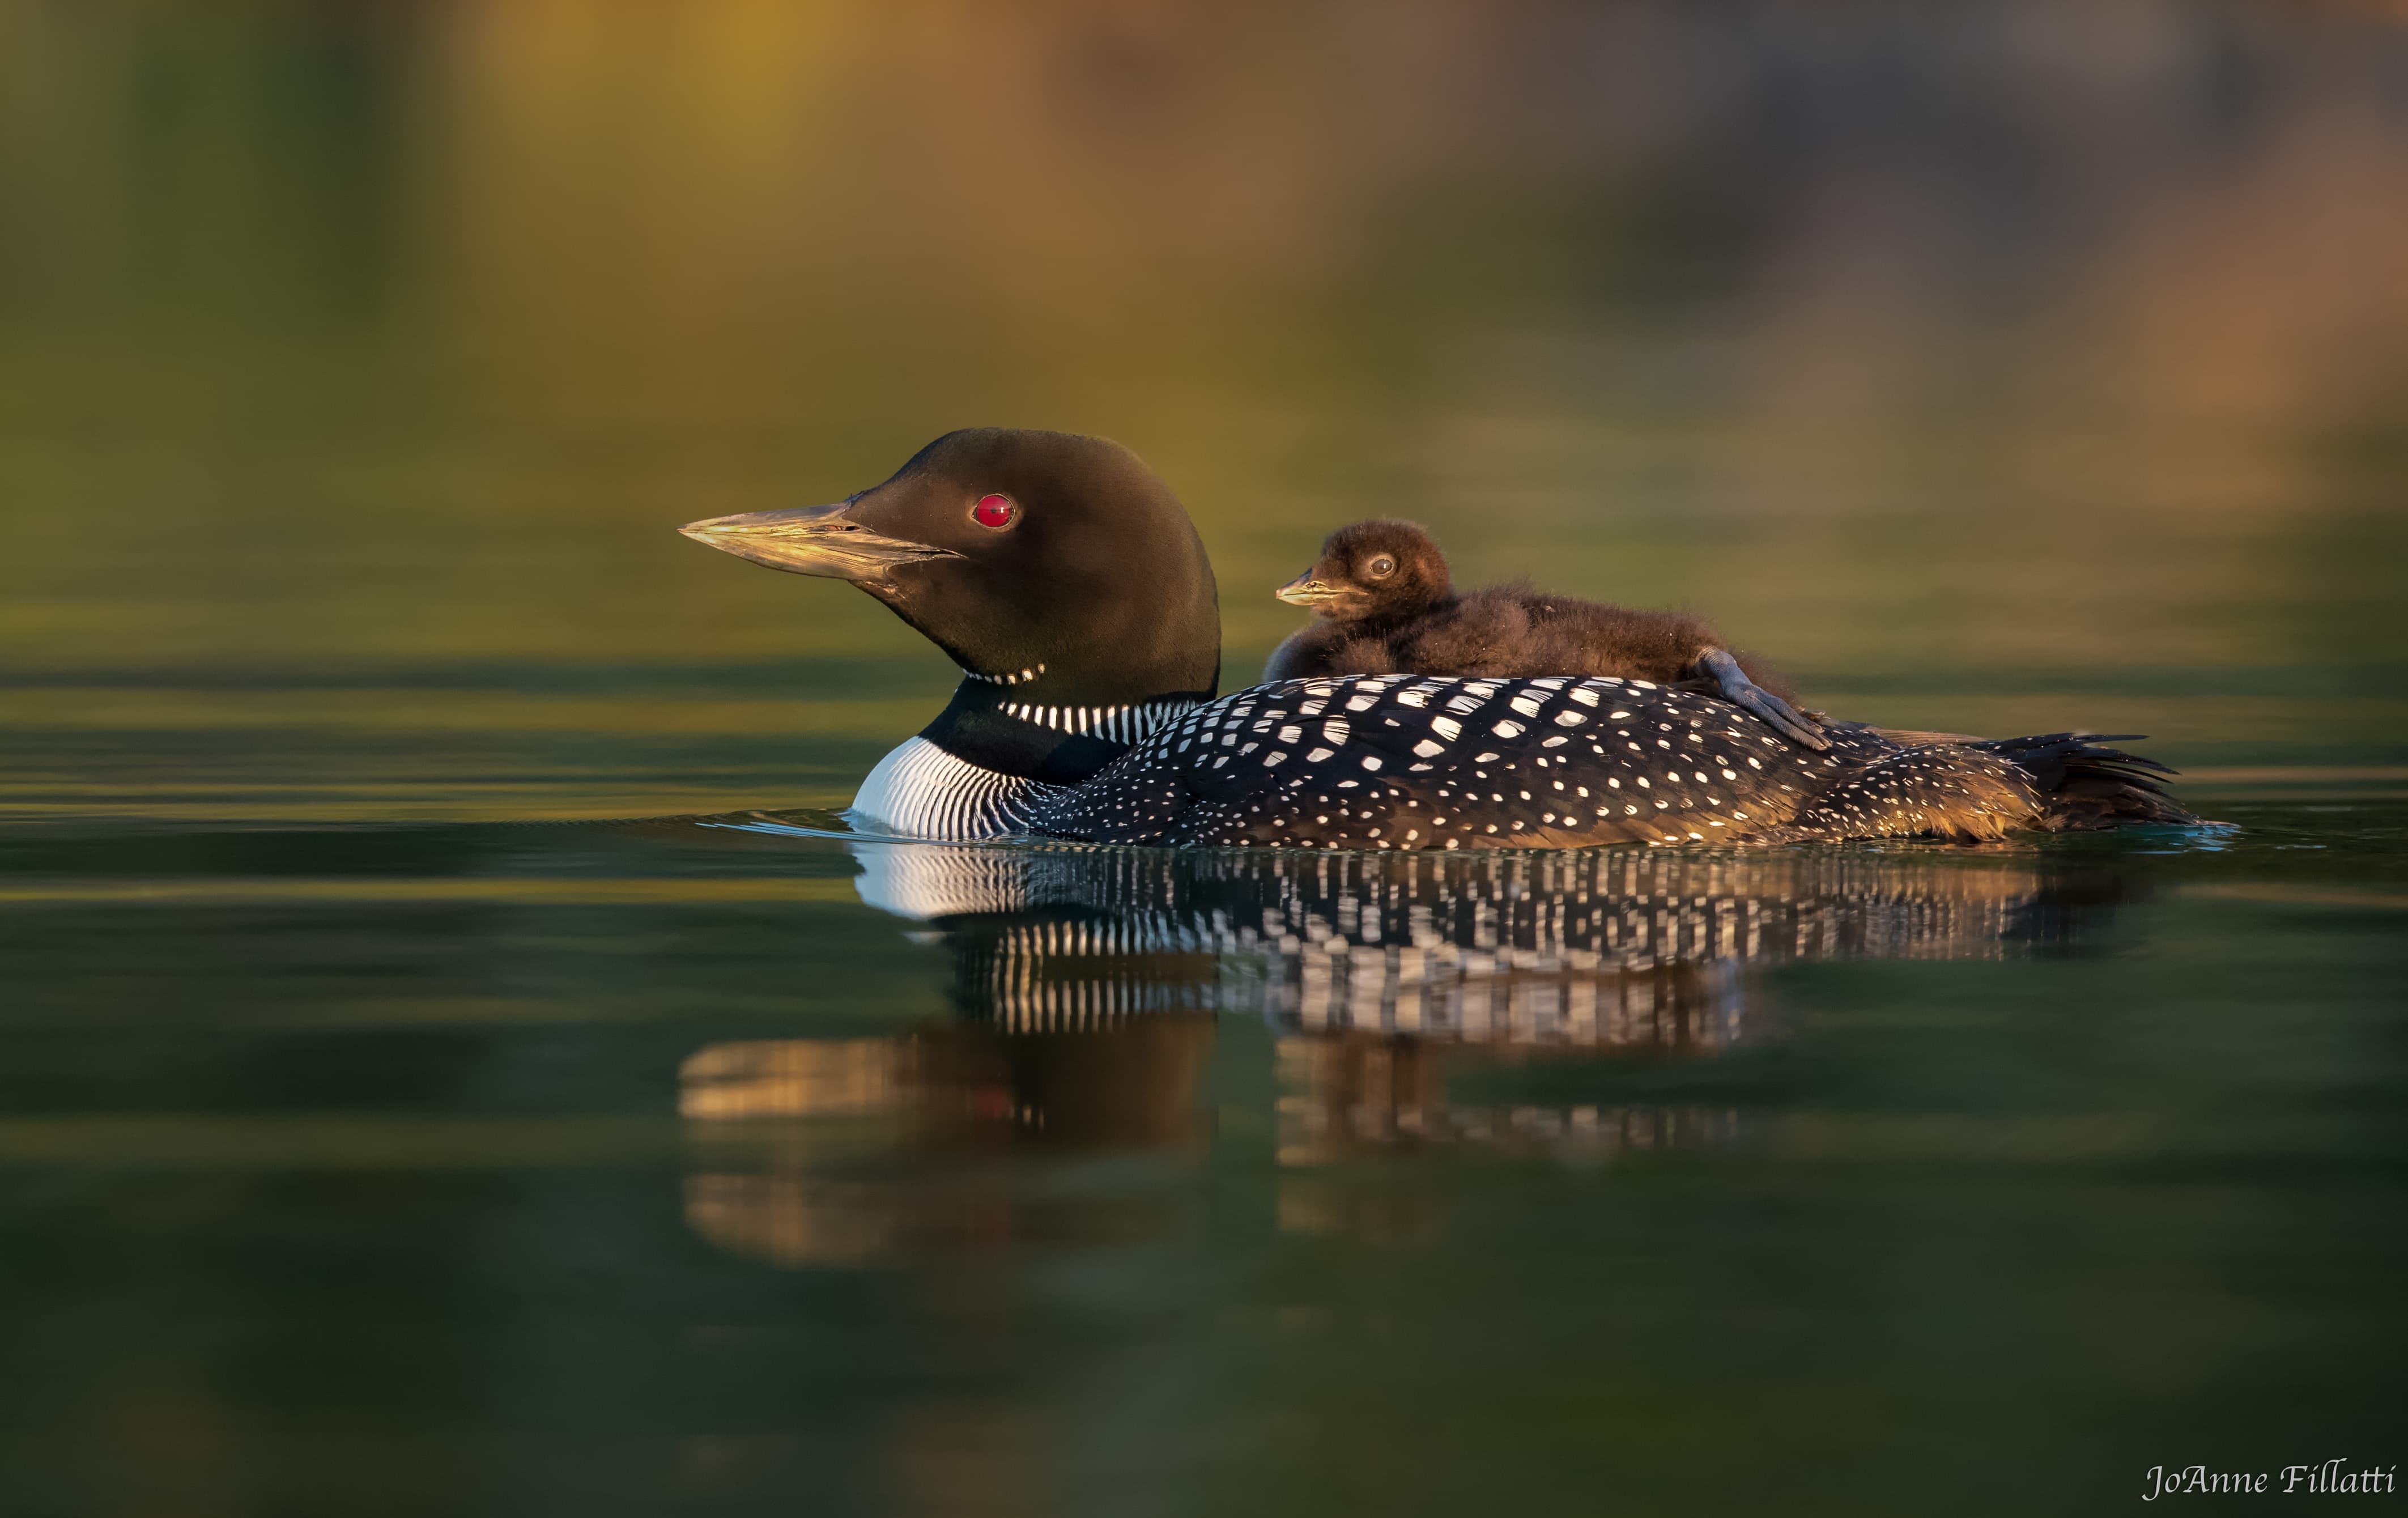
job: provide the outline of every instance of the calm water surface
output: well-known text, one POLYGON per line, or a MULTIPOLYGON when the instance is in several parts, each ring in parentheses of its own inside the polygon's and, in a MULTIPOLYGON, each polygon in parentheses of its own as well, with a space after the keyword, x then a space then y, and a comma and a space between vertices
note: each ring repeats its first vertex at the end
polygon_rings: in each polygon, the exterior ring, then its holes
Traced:
POLYGON ((2408 1464, 2408 35, 2381 7, 1461 6, 788 5, 122 6, 0 4, 0 1511, 40 1514, 2000 1512, 2130 1511, 2153 1465, 2408 1464), (835 834, 827 810, 942 702, 954 672, 864 596, 743 566, 672 535, 683 520, 840 498, 954 425, 1096 431, 1136 447, 1190 506, 1220 575, 1230 686, 1294 624, 1270 596, 1338 523, 1402 514, 1432 525, 1467 584, 1527 573, 1562 591, 1702 609, 1840 716, 1958 732, 2141 731, 2218 828, 1962 850, 1904 846, 1420 861, 893 845, 835 834))
POLYGON ((2408 801, 2363 787, 2214 805, 2234 826, 1978 850, 1616 851, 1490 860, 926 846, 830 838, 824 815, 750 813, 630 823, 20 827, 0 849, 0 930, 10 967, 0 1142, 11 1484, 31 1511, 309 1511, 331 1489, 348 1511, 1503 1511, 1612 1494, 1612 1508, 1858 1511, 2104 1509, 2129 1501, 2147 1465, 2202 1457, 2271 1465, 2390 1451, 2401 1426, 2407 1055, 2399 1002, 2408 897, 2408 801))

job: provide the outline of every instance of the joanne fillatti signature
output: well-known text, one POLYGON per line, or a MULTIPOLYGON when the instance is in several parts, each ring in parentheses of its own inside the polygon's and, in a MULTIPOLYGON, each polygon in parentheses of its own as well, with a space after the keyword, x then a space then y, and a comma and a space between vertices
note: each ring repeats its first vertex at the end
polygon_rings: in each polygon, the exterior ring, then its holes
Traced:
POLYGON ((2350 1470, 2344 1457, 2313 1465, 2289 1465, 2275 1472, 2212 1470, 2203 1465, 2149 1468, 2143 1500, 2151 1502, 2160 1497, 2235 1494, 2384 1495, 2396 1493, 2397 1466, 2350 1470))

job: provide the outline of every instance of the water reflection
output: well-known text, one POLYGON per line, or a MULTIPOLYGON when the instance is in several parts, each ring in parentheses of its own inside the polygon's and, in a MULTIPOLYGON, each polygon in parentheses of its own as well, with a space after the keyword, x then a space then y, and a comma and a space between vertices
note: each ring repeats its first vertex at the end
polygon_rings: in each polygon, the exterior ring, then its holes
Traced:
POLYGON ((1403 1156, 1465 1146, 1570 1164, 1745 1141, 1747 1115, 1732 1105, 1481 1098, 1459 1088, 1554 1062, 1709 1058, 1778 1035, 1762 972, 1799 962, 1880 959, 1988 960, 2062 952, 2093 937, 2134 885, 2060 856, 1904 850, 1727 853, 1623 851, 1482 858, 859 844, 857 890, 949 955, 953 1019, 885 1038, 724 1041, 695 1052, 681 1070, 681 1109, 699 1155, 743 1154, 742 1167, 705 1158, 685 1183, 686 1218, 695 1231, 730 1253, 783 1266, 858 1266, 927 1251, 1068 1239, 1157 1237, 1193 1210, 1147 1174, 1056 1196, 1021 1169, 980 1163, 1013 1152, 1152 1156, 1177 1167, 1213 1142, 1216 1116, 1203 1094, 1224 1018, 1260 1023, 1272 1037, 1279 1090, 1270 1151, 1282 1170, 1277 1223, 1286 1232, 1412 1233, 1418 1220, 1302 1173, 1368 1155, 1403 1156))
MULTIPOLYGON (((1454 1145, 1470 1145, 1508 1153, 1539 1154, 1574 1162, 1602 1162, 1623 1152, 1706 1147, 1736 1141, 1742 1132, 1741 1113, 1728 1107, 1467 1102, 1449 1098, 1448 1078, 1463 1062, 1461 1053, 1431 1042, 1350 1036, 1283 1040, 1277 1051, 1282 1089, 1277 1158, 1283 1166, 1306 1167, 1377 1152, 1408 1153, 1454 1145)), ((1511 1056, 1488 1050, 1479 1063, 1490 1066, 1511 1056)))
POLYGON ((704 1165, 685 1179, 685 1218, 697 1234, 733 1253, 779 1265, 859 1266, 919 1252, 1154 1238, 1176 1224, 1151 1185, 1079 1187, 1066 1196, 1025 1186, 979 1162, 1009 1151, 1144 1152, 1195 1158, 1211 1134, 1197 1094, 1215 1039, 1211 1017, 1181 1014, 1131 1019, 1098 1028, 1010 1033, 975 1021, 884 1038, 830 1040, 781 1039, 712 1043, 681 1067, 680 1104, 704 1165), (733 1146, 714 1142, 740 1125, 767 1141, 733 1146), (713 1151, 741 1154, 742 1169, 713 1158, 713 1151))
POLYGON ((2120 887, 2043 855, 1961 859, 1936 852, 1804 852, 1749 855, 1622 850, 1504 857, 1038 850, 861 845, 859 890, 868 903, 928 923, 954 953, 954 996, 964 1015, 1011 1031, 1095 1026, 1115 1018, 1180 1009, 1259 1015, 1287 1033, 1373 1032, 1454 1041, 1691 1051, 1718 1050, 1748 1036, 1744 971, 1792 962, 1860 958, 1996 959, 2057 950, 2076 942, 2120 887))

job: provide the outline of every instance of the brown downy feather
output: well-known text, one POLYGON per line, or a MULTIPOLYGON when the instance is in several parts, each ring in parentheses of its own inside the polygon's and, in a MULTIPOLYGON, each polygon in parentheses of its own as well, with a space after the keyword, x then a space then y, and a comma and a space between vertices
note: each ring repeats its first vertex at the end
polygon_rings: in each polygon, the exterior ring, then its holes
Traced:
MULTIPOLYGON (((1328 591, 1317 623, 1285 640, 1265 669, 1268 680, 1321 675, 1400 673, 1498 678, 1549 675, 1610 676, 1671 685, 1688 682, 1702 651, 1727 646, 1710 623, 1683 612, 1639 609, 1540 592, 1522 580, 1457 594, 1440 549, 1422 527, 1407 522, 1366 520, 1332 532, 1308 576, 1328 591), (1376 580, 1369 572, 1384 556, 1395 567, 1376 580)), ((1796 692, 1756 655, 1734 654, 1751 680, 1792 702, 1796 692)))

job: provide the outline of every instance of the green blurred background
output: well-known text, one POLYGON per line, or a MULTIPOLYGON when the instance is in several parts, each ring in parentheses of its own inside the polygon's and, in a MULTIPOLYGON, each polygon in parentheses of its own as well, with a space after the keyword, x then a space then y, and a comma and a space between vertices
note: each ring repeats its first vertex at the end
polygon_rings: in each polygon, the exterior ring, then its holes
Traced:
POLYGON ((867 764, 938 704, 951 670, 865 597, 729 564, 669 532, 689 518, 840 496, 953 425, 1025 423, 1115 436, 1163 471, 1198 519, 1222 579, 1229 684, 1243 683, 1294 618, 1268 596, 1331 525, 1373 511, 1427 521, 1470 580, 1527 573, 1569 591, 1703 609, 1845 715, 1964 729, 2143 728, 2207 786, 2299 783, 2301 766, 2395 771, 2403 759, 2402 496, 2408 490, 2408 26, 2388 5, 1367 5, 571 3, 128 5, 9 0, 0 27, 0 815, 301 820, 601 815, 845 800, 867 764))
MULTIPOLYGON (((0 1510, 34 1513, 1270 1512, 2127 1511, 2157 1462, 2400 1461, 2406 1304, 2408 728, 2408 7, 2358 3, 973 3, 727 0, 0 0, 0 1510), (1437 527, 1462 573, 1705 611, 1839 715, 1966 732, 2143 731, 2223 830, 2030 843, 1646 856, 1855 947, 1674 963, 1729 1043, 1447 1043, 1231 1012, 1034 1035, 1003 1028, 974 931, 888 917, 859 872, 951 858, 700 826, 494 825, 845 802, 874 759, 939 708, 954 671, 866 596, 738 564, 674 535, 691 518, 839 497, 950 427, 984 422, 1107 433, 1151 459, 1194 510, 1221 576, 1230 687, 1295 623, 1269 594, 1341 521, 1401 513, 1437 527), (692 1071, 752 1051, 782 1059, 760 1123, 695 1114, 692 1071), (1791 870, 1855 884, 1804 899, 1743 880, 1791 870)), ((1063 984, 1327 986, 1326 941, 1304 952, 1031 959, 1063 984)), ((1143 942, 1166 876, 1217 860, 1099 852, 1085 921, 1143 942)), ((1043 911, 970 926, 1052 933, 1043 911)))

